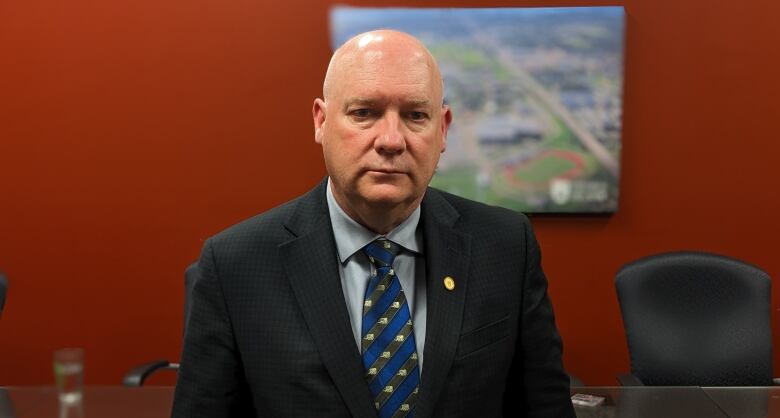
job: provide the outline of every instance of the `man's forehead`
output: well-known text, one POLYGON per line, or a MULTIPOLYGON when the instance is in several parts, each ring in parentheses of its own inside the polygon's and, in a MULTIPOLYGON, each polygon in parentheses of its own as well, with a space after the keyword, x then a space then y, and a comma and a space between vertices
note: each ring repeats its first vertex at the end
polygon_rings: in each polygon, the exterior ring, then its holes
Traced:
POLYGON ((346 68, 334 78, 334 96, 344 102, 392 102, 408 104, 419 104, 433 100, 438 96, 435 76, 429 67, 421 65, 401 65, 397 62, 389 62, 384 65, 374 63, 367 65, 352 65, 346 68))

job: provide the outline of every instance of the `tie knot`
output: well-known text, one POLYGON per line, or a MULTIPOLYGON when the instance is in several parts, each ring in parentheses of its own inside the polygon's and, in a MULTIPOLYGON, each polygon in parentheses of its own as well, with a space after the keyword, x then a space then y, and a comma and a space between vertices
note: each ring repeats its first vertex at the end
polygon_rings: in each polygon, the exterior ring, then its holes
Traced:
POLYGON ((363 252, 368 256, 370 261, 376 268, 387 267, 391 267, 395 257, 400 251, 400 246, 385 238, 379 238, 363 247, 363 252))

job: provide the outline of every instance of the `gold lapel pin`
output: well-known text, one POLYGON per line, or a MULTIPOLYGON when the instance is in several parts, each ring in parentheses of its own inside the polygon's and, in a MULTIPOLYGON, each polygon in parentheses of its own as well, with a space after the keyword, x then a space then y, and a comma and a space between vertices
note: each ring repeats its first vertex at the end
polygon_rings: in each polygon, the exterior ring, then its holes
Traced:
POLYGON ((453 278, 449 276, 447 276, 443 279, 444 287, 449 291, 453 291, 455 288, 455 282, 453 278))

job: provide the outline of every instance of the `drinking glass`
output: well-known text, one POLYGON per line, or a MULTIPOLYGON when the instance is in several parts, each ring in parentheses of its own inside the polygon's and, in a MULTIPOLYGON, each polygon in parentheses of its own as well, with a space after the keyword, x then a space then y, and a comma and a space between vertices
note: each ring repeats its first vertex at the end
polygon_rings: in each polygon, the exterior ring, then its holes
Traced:
POLYGON ((82 396, 84 369, 84 351, 80 348, 63 348, 54 352, 53 359, 53 363, 56 385, 61 404, 77 404, 81 402, 82 396))

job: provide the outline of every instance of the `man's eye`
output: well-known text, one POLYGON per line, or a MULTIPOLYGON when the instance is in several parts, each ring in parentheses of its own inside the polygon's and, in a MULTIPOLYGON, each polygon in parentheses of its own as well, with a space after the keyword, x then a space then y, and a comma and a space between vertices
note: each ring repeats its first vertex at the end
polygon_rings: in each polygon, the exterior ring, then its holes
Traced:
POLYGON ((415 121, 422 121, 427 119, 427 114, 423 112, 415 111, 409 113, 409 119, 415 121))
POLYGON ((362 119, 370 117, 372 113, 369 109, 357 109, 350 112, 351 115, 356 118, 362 119))

